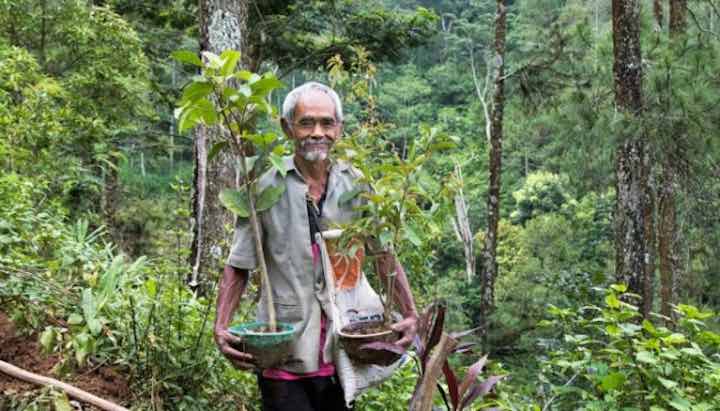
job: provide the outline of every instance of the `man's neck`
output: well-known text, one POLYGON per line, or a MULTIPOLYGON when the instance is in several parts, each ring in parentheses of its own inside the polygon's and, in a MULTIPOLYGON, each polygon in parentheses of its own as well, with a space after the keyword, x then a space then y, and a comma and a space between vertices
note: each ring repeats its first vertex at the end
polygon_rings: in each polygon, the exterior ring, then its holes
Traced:
POLYGON ((294 161, 296 166, 302 175, 307 181, 309 183, 324 183, 327 177, 327 172, 329 164, 329 160, 328 159, 321 161, 309 161, 296 154, 294 157, 294 161))

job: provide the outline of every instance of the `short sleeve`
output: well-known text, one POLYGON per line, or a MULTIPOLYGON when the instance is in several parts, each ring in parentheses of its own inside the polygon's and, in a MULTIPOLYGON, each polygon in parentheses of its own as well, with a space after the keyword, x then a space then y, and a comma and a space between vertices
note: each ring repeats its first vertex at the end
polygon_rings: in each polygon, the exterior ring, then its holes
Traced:
POLYGON ((249 219, 245 218, 238 218, 237 221, 230 255, 227 259, 226 264, 241 269, 254 270, 257 266, 257 261, 252 229, 249 219))

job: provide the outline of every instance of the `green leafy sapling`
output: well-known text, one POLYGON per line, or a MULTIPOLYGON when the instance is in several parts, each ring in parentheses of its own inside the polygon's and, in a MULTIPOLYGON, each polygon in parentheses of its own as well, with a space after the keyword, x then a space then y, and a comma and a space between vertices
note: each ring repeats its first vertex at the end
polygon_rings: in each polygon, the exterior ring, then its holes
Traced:
MULTIPOLYGON (((349 135, 338 142, 336 146, 339 158, 353 165, 360 173, 357 186, 371 189, 358 188, 343 195, 339 202, 348 202, 359 196, 363 200, 357 210, 361 217, 344 226, 341 248, 350 249, 352 254, 359 238, 384 250, 392 250, 395 255, 401 255, 405 247, 420 247, 424 241, 419 233, 437 233, 441 231, 438 211, 452 202, 454 184, 443 184, 444 177, 439 177, 433 162, 437 154, 455 147, 457 139, 443 132, 439 128, 421 125, 417 135, 408 137, 400 144, 388 140, 384 132, 388 126, 379 122, 375 115, 376 103, 370 92, 375 70, 366 51, 356 47, 356 57, 352 64, 353 75, 344 69, 343 62, 338 55, 330 59, 328 65, 331 81, 335 87, 347 89, 346 97, 349 102, 360 101, 365 110, 357 125, 348 125, 349 135)), ((384 302, 384 319, 388 327, 392 318, 395 271, 388 273, 384 286, 387 296, 384 302)))
MULTIPOLYGON (((383 153, 378 153, 377 148, 381 143, 380 138, 368 135, 351 137, 344 144, 340 144, 341 156, 361 171, 360 184, 371 187, 373 191, 357 193, 364 199, 364 205, 358 208, 363 217, 348 225, 346 229, 349 238, 358 238, 363 237, 377 239, 382 250, 392 248, 395 255, 400 255, 404 246, 420 246, 422 241, 418 232, 438 230, 438 227, 425 227, 433 224, 431 213, 432 205, 443 201, 448 202, 451 196, 437 196, 437 191, 432 189, 434 179, 430 177, 428 164, 435 153, 454 147, 454 143, 448 135, 436 128, 421 126, 418 137, 409 141, 402 152, 390 149, 383 153)), ((384 317, 389 326, 394 303, 392 298, 395 274, 389 272, 385 286, 387 293, 384 317)))
POLYGON ((274 90, 284 86, 271 72, 261 75, 237 68, 241 54, 234 50, 225 50, 219 56, 209 52, 202 52, 202 60, 194 53, 187 51, 178 51, 172 54, 176 60, 197 66, 201 69, 201 74, 196 76, 185 87, 175 114, 181 132, 197 126, 221 127, 220 140, 213 145, 208 156, 210 161, 221 152, 227 152, 238 160, 239 170, 244 178, 242 190, 226 189, 220 193, 220 202, 239 218, 248 218, 251 226, 262 284, 266 297, 269 332, 276 332, 277 326, 272 291, 261 241, 258 214, 272 207, 282 196, 285 190, 285 185, 268 186, 258 193, 258 178, 266 168, 268 163, 284 176, 286 172, 282 158, 284 149, 277 134, 272 132, 258 133, 256 126, 260 120, 274 118, 278 112, 269 102, 269 95, 274 90))

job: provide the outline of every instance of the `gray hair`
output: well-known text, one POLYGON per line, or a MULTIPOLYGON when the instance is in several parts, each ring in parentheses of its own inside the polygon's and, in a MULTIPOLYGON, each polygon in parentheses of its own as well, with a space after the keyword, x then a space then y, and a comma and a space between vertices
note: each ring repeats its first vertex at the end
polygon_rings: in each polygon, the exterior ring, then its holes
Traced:
POLYGON ((289 121, 293 119, 295 108, 300 99, 310 91, 319 91, 329 96, 332 100, 335 106, 335 114, 336 120, 342 122, 343 120, 343 111, 341 101, 337 93, 331 88, 321 83, 315 82, 307 82, 293 89, 285 98, 282 107, 282 117, 289 121))

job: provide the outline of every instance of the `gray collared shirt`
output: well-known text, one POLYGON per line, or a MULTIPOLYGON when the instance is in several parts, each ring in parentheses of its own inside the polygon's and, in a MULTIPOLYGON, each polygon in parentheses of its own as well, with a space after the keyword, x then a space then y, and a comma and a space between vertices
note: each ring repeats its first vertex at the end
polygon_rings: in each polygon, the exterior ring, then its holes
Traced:
MULTIPOLYGON (((296 334, 292 347, 292 360, 280 368, 291 372, 304 373, 316 371, 319 366, 319 340, 322 309, 330 319, 326 285, 320 264, 313 264, 313 255, 309 231, 309 219, 307 208, 308 185, 294 164, 293 157, 289 156, 284 161, 287 172, 285 176, 273 168, 260 177, 258 190, 284 183, 286 189, 281 199, 274 205, 260 215, 260 220, 263 244, 278 321, 295 324, 296 334)), ((339 200, 342 195, 358 187, 360 172, 343 162, 336 162, 331 166, 327 183, 323 211, 323 220, 328 226, 350 222, 358 214, 354 209, 362 201, 359 195, 341 205, 339 200)), ((255 249, 249 220, 239 218, 236 225, 232 249, 226 262, 233 267, 252 270, 257 266, 255 249)), ((256 312, 258 320, 267 321, 265 288, 256 312)), ((327 338, 323 353, 325 359, 331 358, 333 338, 327 338)))

